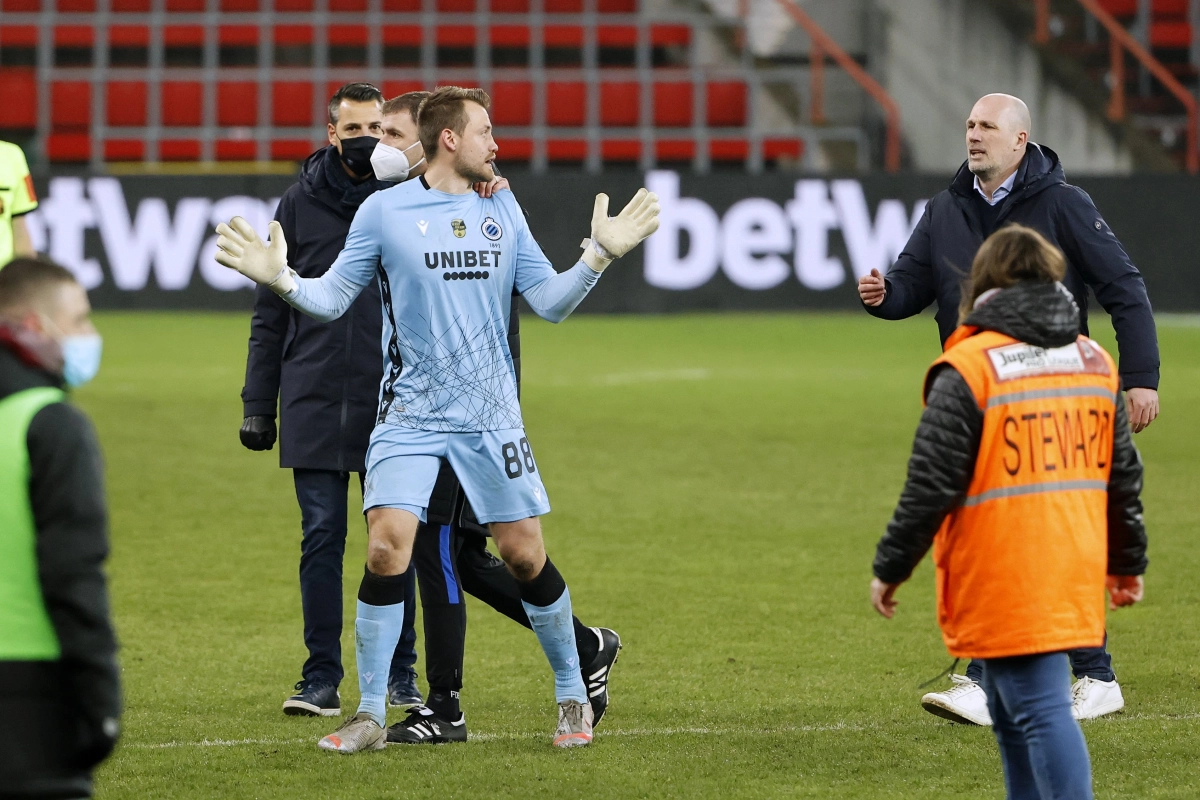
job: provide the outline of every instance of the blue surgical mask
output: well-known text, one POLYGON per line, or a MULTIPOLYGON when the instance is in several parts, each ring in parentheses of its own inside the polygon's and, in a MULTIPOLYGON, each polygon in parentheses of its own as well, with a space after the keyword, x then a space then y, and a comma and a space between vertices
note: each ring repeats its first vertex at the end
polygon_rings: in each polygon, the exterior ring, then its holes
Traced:
POLYGON ((63 379, 69 387, 76 388, 89 382, 97 375, 100 366, 102 351, 102 338, 99 334, 68 336, 59 341, 64 360, 63 379))

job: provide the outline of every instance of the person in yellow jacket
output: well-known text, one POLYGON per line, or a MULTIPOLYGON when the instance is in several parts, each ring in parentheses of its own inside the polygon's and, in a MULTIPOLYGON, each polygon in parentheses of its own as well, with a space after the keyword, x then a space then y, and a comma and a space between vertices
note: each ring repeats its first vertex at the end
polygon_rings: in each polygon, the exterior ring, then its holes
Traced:
POLYGON ((1012 225, 993 234, 977 252, 960 309, 960 324, 925 380, 925 403, 901 497, 876 553, 870 600, 880 615, 893 617, 896 590, 932 546, 936 575, 938 621, 951 656, 983 660, 983 681, 1010 798, 1092 798, 1090 763, 1081 728, 1072 715, 1067 651, 1104 642, 1106 586, 1111 609, 1141 600, 1147 545, 1140 499, 1143 468, 1132 438, 1115 361, 1095 342, 1079 333, 1079 311, 1060 281, 1066 269, 1063 254, 1033 229, 1012 225))
POLYGON ((37 208, 38 204, 32 180, 23 151, 13 143, 0 141, 0 268, 16 257, 36 255, 23 216, 37 208))

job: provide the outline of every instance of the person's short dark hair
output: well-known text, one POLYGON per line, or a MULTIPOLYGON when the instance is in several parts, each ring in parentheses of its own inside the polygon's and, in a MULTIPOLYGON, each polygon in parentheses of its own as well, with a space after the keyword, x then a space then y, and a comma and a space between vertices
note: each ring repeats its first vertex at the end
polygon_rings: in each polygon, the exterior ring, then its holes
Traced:
POLYGON ((446 86, 434 91, 421 103, 417 119, 420 142, 427 158, 432 159, 437 152, 441 131, 448 129, 459 135, 463 135, 468 119, 465 102, 469 101, 477 103, 486 109, 490 108, 490 97, 483 89, 446 86))
POLYGON ((387 116, 403 111, 409 113, 415 123, 418 119, 420 104, 432 94, 426 91, 412 91, 387 100, 382 107, 382 115, 387 116))
POLYGON ((337 126, 341 101, 360 102, 377 102, 382 104, 384 100, 382 92, 378 88, 371 84, 363 82, 356 82, 343 85, 331 98, 328 107, 328 115, 330 124, 337 126))
POLYGON ((67 283, 77 283, 75 276, 67 269, 47 259, 28 257, 18 257, 0 269, 0 316, 17 309, 23 309, 35 302, 56 284, 67 283))

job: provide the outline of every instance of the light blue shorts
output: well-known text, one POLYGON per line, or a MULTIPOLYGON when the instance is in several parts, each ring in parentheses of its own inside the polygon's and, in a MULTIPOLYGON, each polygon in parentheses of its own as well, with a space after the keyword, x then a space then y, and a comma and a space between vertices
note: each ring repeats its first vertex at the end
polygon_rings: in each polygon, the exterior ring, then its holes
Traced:
POLYGON ((529 442, 523 429, 460 433, 431 432, 380 423, 372 431, 367 453, 367 468, 364 495, 364 512, 372 508, 397 508, 409 511, 425 521, 428 502, 438 474, 441 459, 448 460, 463 487, 480 522, 510 522, 549 513, 550 506, 529 442))

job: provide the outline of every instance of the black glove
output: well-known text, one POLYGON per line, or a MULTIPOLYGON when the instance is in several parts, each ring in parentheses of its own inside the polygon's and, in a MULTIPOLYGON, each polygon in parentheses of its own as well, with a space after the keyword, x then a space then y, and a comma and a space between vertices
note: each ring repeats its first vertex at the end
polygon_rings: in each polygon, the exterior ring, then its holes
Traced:
POLYGON ((254 451, 264 451, 272 449, 277 437, 277 430, 274 417, 264 415, 246 416, 240 430, 240 440, 243 446, 254 451))

